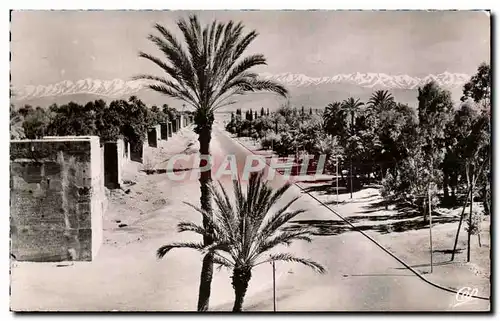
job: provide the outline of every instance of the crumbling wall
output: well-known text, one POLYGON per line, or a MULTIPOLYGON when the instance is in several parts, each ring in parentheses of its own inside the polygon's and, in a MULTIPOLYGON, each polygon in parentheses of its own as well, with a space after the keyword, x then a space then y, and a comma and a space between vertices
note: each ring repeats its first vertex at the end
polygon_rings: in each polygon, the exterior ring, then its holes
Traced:
POLYGON ((168 137, 172 137, 173 133, 172 122, 170 121, 168 121, 168 137))
POLYGON ((179 115, 177 119, 177 129, 179 130, 183 128, 184 126, 183 121, 183 117, 184 119, 183 115, 179 115))
POLYGON ((161 135, 160 139, 163 140, 168 140, 168 123, 161 123, 160 126, 160 131, 161 135))
POLYGON ((158 147, 161 131, 160 124, 148 129, 147 138, 149 147, 154 147, 154 148, 158 147))
POLYGON ((111 142, 104 142, 104 154, 103 156, 104 168, 105 186, 110 189, 115 189, 120 187, 122 183, 122 172, 123 166, 125 162, 124 157, 124 147, 123 140, 119 139, 119 140, 111 142))
POLYGON ((128 141, 124 141, 124 143, 123 158, 125 163, 131 160, 130 146, 130 142, 128 141))
POLYGON ((102 242, 102 217, 106 202, 101 164, 99 137, 63 137, 34 140, 11 140, 10 151, 10 204, 11 252, 18 261, 63 261, 67 260, 90 261, 95 257, 102 242))

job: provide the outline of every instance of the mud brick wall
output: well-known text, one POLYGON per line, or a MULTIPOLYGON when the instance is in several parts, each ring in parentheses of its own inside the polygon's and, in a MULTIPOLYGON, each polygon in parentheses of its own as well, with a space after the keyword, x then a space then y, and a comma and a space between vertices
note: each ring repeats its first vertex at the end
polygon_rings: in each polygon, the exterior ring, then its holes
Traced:
POLYGON ((123 167, 126 161, 126 155, 124 155, 124 141, 120 139, 112 142, 106 142, 103 144, 104 150, 103 156, 104 170, 104 178, 105 176, 104 184, 107 188, 114 189, 119 188, 122 183, 122 173, 123 167))
POLYGON ((158 147, 160 136, 161 138, 161 129, 160 125, 157 125, 153 127, 148 129, 147 137, 148 145, 155 148, 158 147))
POLYGON ((176 133, 178 130, 178 119, 176 118, 174 119, 172 119, 172 133, 176 133))
POLYGON ((19 261, 63 261, 67 260, 90 261, 95 257, 102 242, 102 217, 106 204, 103 176, 101 169, 101 159, 99 137, 65 137, 34 140, 11 140, 10 151, 10 204, 11 252, 19 261))
POLYGON ((168 121, 168 137, 172 137, 173 133, 172 122, 170 121, 168 121))
POLYGON ((168 140, 168 123, 161 123, 160 126, 161 137, 159 138, 162 140, 168 140))
POLYGON ((128 163, 126 162, 130 161, 130 143, 127 141, 123 141, 123 159, 124 163, 128 163))
POLYGON ((184 126, 184 124, 183 119, 184 119, 183 115, 179 115, 178 118, 177 125, 178 123, 177 127, 178 125, 178 130, 183 128, 184 126))

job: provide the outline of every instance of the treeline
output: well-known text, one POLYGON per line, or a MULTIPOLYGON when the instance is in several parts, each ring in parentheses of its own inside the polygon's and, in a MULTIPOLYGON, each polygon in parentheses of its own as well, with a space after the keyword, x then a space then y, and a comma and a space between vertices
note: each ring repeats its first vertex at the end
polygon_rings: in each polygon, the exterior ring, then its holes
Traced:
POLYGON ((299 159, 303 153, 312 154, 318 154, 321 150, 320 146, 316 146, 316 142, 320 139, 322 119, 319 113, 311 108, 307 110, 303 107, 299 109, 291 106, 288 104, 279 108, 277 112, 269 113, 269 108, 265 111, 262 107, 259 114, 250 110, 245 112, 245 117, 242 117, 242 112, 239 108, 235 113, 231 113, 231 120, 226 126, 226 130, 240 137, 248 137, 261 140, 262 148, 272 149, 280 156, 296 155, 299 159))
POLYGON ((118 139, 123 139, 131 143, 133 147, 139 148, 145 139, 148 128, 162 122, 176 118, 179 112, 165 104, 161 109, 156 106, 149 108, 139 99, 135 96, 131 96, 128 100, 115 100, 108 104, 102 100, 97 100, 83 105, 72 102, 62 105, 53 104, 48 109, 27 105, 17 108, 11 105, 10 117, 11 123, 11 139, 37 139, 46 136, 83 136, 92 135, 99 136, 101 141, 114 141, 118 139))

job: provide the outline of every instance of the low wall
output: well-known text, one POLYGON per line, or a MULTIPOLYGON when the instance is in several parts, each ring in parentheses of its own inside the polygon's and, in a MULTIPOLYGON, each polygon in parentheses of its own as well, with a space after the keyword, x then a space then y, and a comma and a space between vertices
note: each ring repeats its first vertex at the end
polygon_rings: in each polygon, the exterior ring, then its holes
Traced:
POLYGON ((173 133, 172 122, 170 121, 168 121, 168 137, 172 137, 173 133))
POLYGON ((122 173, 123 167, 126 161, 126 155, 124 155, 124 141, 120 139, 116 141, 112 142, 105 142, 103 145, 103 158, 104 168, 105 186, 110 189, 116 189, 121 187, 122 181, 122 173))
POLYGON ((160 125, 157 125, 153 127, 148 129, 147 137, 148 145, 155 148, 158 147, 159 142, 161 135, 161 130, 160 125))
POLYGON ((64 261, 68 260, 89 261, 95 257, 102 243, 102 218, 106 202, 101 162, 99 137, 84 137, 70 136, 68 137, 53 137, 35 140, 12 140, 10 146, 10 204, 11 252, 18 261, 64 261))
POLYGON ((161 123, 160 126, 160 132, 161 136, 160 139, 163 140, 168 140, 168 123, 161 123))

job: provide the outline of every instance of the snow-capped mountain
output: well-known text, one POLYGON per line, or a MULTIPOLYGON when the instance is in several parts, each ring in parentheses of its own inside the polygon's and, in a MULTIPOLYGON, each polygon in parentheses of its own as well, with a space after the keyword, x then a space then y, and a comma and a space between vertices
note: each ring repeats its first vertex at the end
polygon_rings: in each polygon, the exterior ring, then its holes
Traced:
MULTIPOLYGON (((470 78, 469 75, 463 74, 446 72, 435 75, 432 74, 422 78, 405 75, 389 75, 381 73, 358 73, 349 74, 341 74, 329 77, 310 77, 303 74, 293 74, 289 73, 275 74, 265 73, 261 74, 262 78, 277 81, 287 86, 298 87, 314 87, 320 85, 334 85, 338 84, 353 85, 368 88, 397 89, 413 90, 432 80, 436 81, 441 86, 451 89, 461 87, 470 78)), ((130 80, 126 81, 121 79, 106 80, 92 79, 89 78, 75 81, 66 80, 55 84, 32 86, 26 86, 23 88, 15 88, 16 100, 29 100, 44 97, 54 97, 78 94, 90 94, 112 98, 116 98, 136 94, 145 88, 146 82, 139 80, 130 80)))
POLYGON ((348 74, 341 74, 330 77, 311 77, 301 74, 294 74, 286 73, 273 75, 268 73, 261 74, 262 78, 275 80, 283 83, 287 85, 300 87, 305 86, 311 86, 329 84, 347 84, 356 85, 368 88, 378 87, 390 89, 415 89, 427 83, 432 80, 436 81, 439 85, 449 89, 463 86, 464 83, 469 80, 470 76, 466 74, 444 72, 436 75, 431 74, 422 78, 405 75, 389 75, 382 73, 357 73, 348 74))
POLYGON ((29 86, 19 89, 14 89, 15 95, 15 100, 30 100, 35 98, 71 95, 78 94, 90 94, 108 97, 119 97, 134 94, 138 92, 144 88, 144 82, 132 80, 130 81, 125 81, 121 79, 106 80, 92 79, 88 78, 72 82, 74 81, 67 80, 54 84, 47 85, 29 86))

